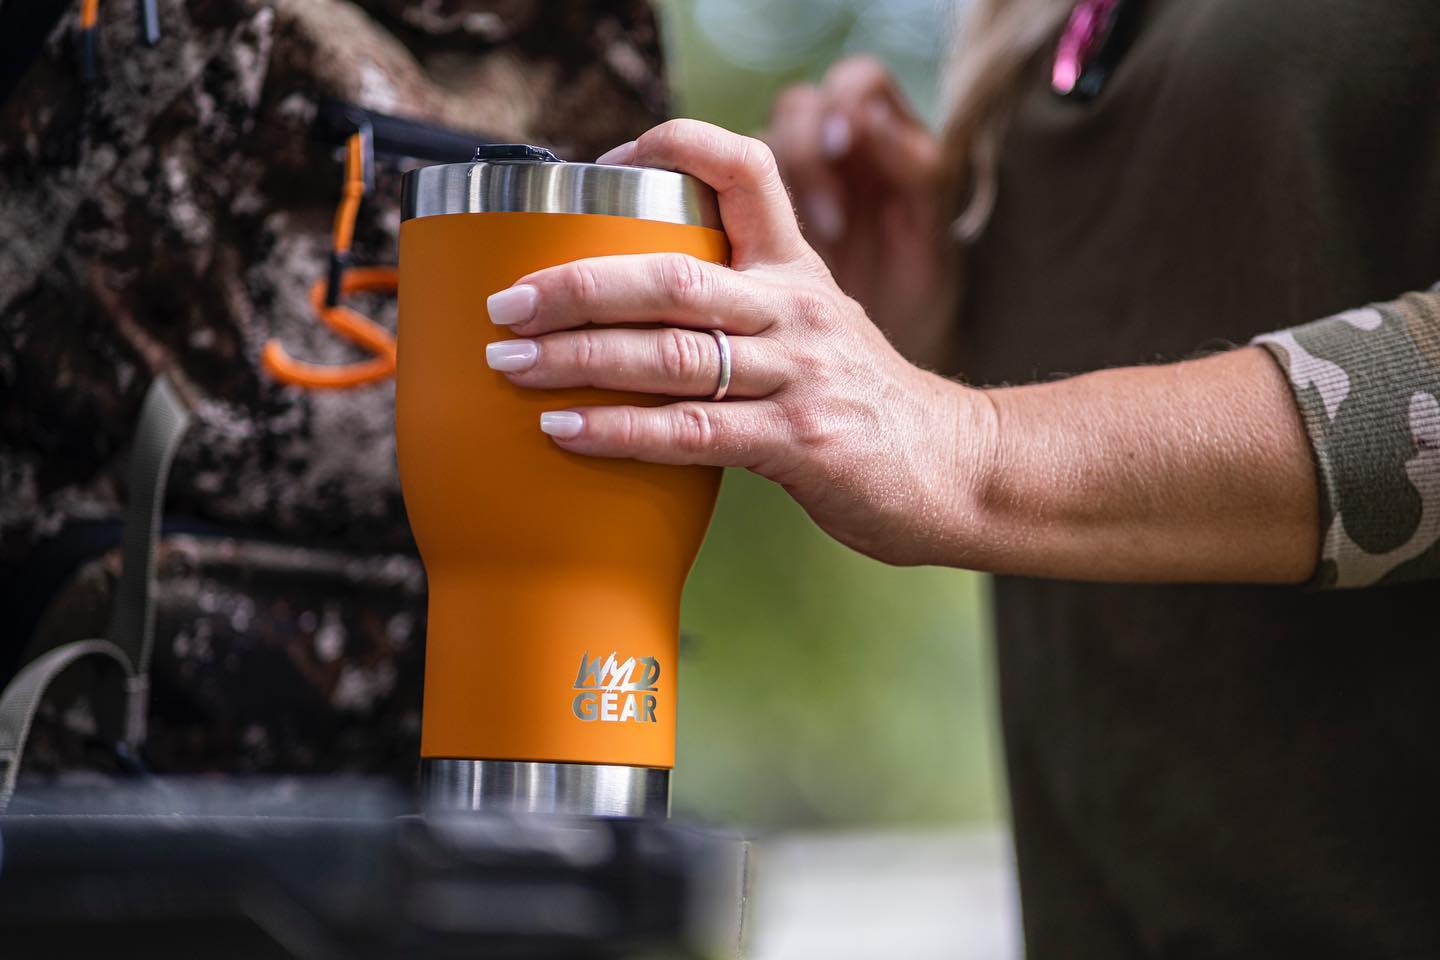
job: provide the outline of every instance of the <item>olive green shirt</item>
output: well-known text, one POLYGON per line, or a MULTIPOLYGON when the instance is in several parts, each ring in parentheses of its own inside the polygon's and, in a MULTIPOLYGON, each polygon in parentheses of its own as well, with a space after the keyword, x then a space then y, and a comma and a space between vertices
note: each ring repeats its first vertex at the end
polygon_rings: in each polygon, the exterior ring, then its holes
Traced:
POLYGON ((1265 342, 1292 374, 1315 448, 1327 510, 1323 577, 1336 584, 1378 583, 1363 591, 1224 585, 1122 585, 997 578, 994 585, 1001 709, 1029 958, 1440 957, 1439 724, 1440 631, 1433 561, 1434 419, 1434 294, 1419 294, 1440 278, 1440 6, 1425 0, 1147 0, 1131 48, 1098 98, 1082 104, 1049 92, 1050 49, 1032 65, 1000 156, 998 202, 987 230, 967 253, 968 283, 956 369, 976 382, 1026 382, 1112 366, 1173 360, 1296 327, 1265 342), (1390 304, 1369 313, 1303 326, 1370 303, 1390 304), (1326 362, 1343 371, 1350 387, 1341 400, 1326 362))

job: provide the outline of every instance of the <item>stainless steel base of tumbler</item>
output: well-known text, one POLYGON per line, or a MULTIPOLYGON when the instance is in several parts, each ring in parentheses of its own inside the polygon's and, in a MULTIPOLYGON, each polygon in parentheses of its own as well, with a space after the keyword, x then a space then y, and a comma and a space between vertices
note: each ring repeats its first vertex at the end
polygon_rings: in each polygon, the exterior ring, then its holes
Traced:
POLYGON ((421 759, 421 791, 426 810, 458 810, 594 816, 663 818, 668 816, 670 770, 629 766, 451 759, 421 759))

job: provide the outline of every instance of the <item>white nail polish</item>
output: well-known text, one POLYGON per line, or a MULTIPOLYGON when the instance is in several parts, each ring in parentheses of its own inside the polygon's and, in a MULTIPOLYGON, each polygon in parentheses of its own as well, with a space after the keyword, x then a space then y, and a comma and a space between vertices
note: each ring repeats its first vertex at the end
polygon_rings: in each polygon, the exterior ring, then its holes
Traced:
POLYGON ((820 134, 820 144, 823 155, 828 159, 834 160, 843 157, 850 149, 852 137, 849 120, 843 115, 838 113, 831 113, 823 119, 820 134))
POLYGON ((540 429, 545 433, 558 439, 571 439, 579 435, 583 427, 583 418, 581 414, 571 411, 552 411, 542 413, 540 419, 540 429))
POLYGON ((845 215, 836 198, 829 191, 814 191, 805 197, 802 205, 805 215, 807 227, 823 240, 833 240, 839 237, 845 228, 845 215))
POLYGON ((487 300, 487 309, 491 322, 497 325, 509 326, 525 322, 534 316, 538 298, 538 290, 533 286, 526 283, 493 293, 487 300))
POLYGON ((633 160, 636 146, 636 142, 632 140, 616 147, 599 156, 595 162, 599 164, 626 165, 633 160))
POLYGON ((535 363, 538 357, 538 345, 535 341, 526 339, 516 339, 487 344, 486 349, 486 362, 491 369, 501 372, 520 372, 530 369, 535 363))

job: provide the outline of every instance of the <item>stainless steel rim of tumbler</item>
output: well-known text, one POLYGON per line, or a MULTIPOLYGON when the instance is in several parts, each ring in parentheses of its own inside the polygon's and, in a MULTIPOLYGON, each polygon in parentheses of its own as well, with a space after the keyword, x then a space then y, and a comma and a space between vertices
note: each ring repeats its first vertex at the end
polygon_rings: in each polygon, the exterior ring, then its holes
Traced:
POLYGON ((630 766, 454 759, 421 759, 421 794, 427 812, 456 810, 513 813, 646 818, 668 817, 670 770, 630 766))
POLYGON ((484 161, 426 166, 407 172, 402 179, 402 220, 445 214, 492 212, 522 212, 598 214, 723 229, 716 195, 709 186, 689 175, 656 169, 581 163, 519 161, 484 161))

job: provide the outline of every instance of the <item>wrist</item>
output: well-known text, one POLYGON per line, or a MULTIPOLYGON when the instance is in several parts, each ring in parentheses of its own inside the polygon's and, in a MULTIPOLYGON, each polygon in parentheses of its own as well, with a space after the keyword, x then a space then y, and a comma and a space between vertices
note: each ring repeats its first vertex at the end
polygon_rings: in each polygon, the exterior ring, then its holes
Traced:
POLYGON ((937 545, 940 555, 934 562, 948 566, 985 571, 994 571, 1009 537, 1002 528, 1000 502, 1003 495, 999 481, 1002 453, 1001 436, 1002 413, 993 392, 946 381, 951 402, 941 405, 947 419, 947 434, 951 439, 934 489, 949 491, 945 512, 945 541, 937 545))

